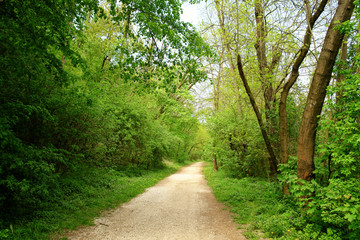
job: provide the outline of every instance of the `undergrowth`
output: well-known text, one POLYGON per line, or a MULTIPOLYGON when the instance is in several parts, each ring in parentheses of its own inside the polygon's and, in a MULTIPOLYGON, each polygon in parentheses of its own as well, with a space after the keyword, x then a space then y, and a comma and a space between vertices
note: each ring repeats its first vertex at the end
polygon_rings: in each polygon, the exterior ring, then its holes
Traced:
POLYGON ((78 166, 73 172, 63 176, 59 183, 57 195, 53 199, 41 202, 36 211, 31 215, 22 217, 21 219, 11 219, 11 216, 1 217, 0 239, 12 240, 35 239, 33 240, 49 239, 60 234, 65 229, 71 230, 81 225, 89 225, 93 224, 93 219, 98 216, 103 211, 116 207, 143 192, 145 189, 154 185, 160 180, 176 171, 185 164, 174 163, 170 163, 160 168, 149 170, 134 168, 128 168, 120 170, 116 170, 109 168, 103 168, 84 166, 78 166))
POLYGON ((203 170, 210 187, 212 188, 217 199, 229 206, 230 210, 233 214, 234 220, 241 225, 246 227, 248 231, 244 235, 250 239, 258 239, 259 235, 255 234, 255 230, 261 230, 264 237, 272 239, 311 239, 298 232, 305 226, 305 221, 299 212, 296 206, 292 203, 291 199, 285 198, 282 195, 281 189, 279 185, 274 183, 270 183, 264 180, 253 178, 246 178, 238 179, 228 177, 222 169, 216 172, 213 171, 212 167, 209 163, 203 170))

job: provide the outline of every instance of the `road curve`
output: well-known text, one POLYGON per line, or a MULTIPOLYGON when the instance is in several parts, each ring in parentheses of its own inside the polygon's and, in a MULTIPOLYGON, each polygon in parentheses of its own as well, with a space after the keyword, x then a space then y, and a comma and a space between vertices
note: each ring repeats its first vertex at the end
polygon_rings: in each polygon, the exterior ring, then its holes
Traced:
POLYGON ((144 240, 237 240, 244 240, 246 239, 233 221, 228 211, 224 210, 224 205, 217 202, 202 173, 202 169, 205 163, 201 162, 197 162, 183 168, 176 173, 166 178, 153 187, 149 188, 142 194, 133 199, 129 202, 124 204, 119 208, 95 220, 95 226, 81 228, 71 232, 67 235, 68 239, 75 240, 144 240))

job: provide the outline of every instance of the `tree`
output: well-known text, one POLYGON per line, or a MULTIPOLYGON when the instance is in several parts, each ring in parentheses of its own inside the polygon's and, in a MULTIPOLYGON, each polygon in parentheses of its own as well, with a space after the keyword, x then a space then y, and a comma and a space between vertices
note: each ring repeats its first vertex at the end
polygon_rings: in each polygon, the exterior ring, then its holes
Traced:
MULTIPOLYGON (((258 105, 257 101, 264 103, 265 122, 263 119, 257 120, 262 122, 261 128, 265 128, 264 134, 273 136, 272 138, 266 137, 269 141, 265 141, 269 154, 269 164, 271 167, 271 175, 276 175, 276 171, 277 159, 273 144, 277 145, 276 135, 277 129, 276 115, 274 113, 276 102, 276 95, 282 82, 281 78, 277 78, 276 75, 286 74, 288 66, 280 68, 282 55, 292 51, 290 48, 285 46, 284 42, 291 43, 291 34, 287 26, 281 26, 282 22, 278 20, 279 16, 288 22, 295 19, 297 17, 279 14, 281 11, 277 5, 268 1, 232 2, 218 0, 214 2, 219 25, 219 31, 218 38, 226 50, 226 63, 230 68, 229 72, 233 72, 234 89, 237 103, 238 115, 241 115, 240 92, 239 76, 236 67, 236 56, 240 50, 247 51, 246 62, 251 63, 251 68, 246 68, 255 71, 247 74, 253 79, 258 80, 263 95, 263 99, 258 98, 252 105, 258 105), (279 22, 282 31, 278 31, 279 26, 279 22), (256 35, 254 41, 252 35, 256 35), (252 56, 256 56, 256 59, 252 56)), ((258 117, 262 118, 262 114, 255 114, 258 117)), ((257 106, 259 112, 261 113, 261 109, 257 106)))
POLYGON ((245 87, 247 93, 250 99, 250 101, 256 115, 261 131, 263 137, 268 151, 270 156, 270 162, 269 160, 270 167, 270 171, 273 178, 276 178, 277 170, 277 166, 276 157, 272 147, 271 144, 270 140, 266 131, 265 126, 263 122, 262 117, 258 108, 256 104, 255 99, 251 91, 244 73, 241 58, 239 54, 238 56, 238 68, 239 74, 242 80, 245 87))
POLYGON ((315 167, 314 162, 314 151, 315 147, 316 131, 318 124, 318 117, 321 113, 326 94, 326 90, 329 84, 337 55, 341 46, 344 35, 344 33, 335 28, 342 23, 349 20, 355 7, 354 0, 339 0, 337 8, 325 37, 323 47, 321 51, 314 75, 312 80, 303 115, 299 135, 297 153, 298 160, 297 167, 297 172, 298 178, 309 181, 313 179, 315 167))
POLYGON ((39 1, 26 1, 0 1, 0 130, 0 191, 4 194, 0 198, 0 207, 7 210, 3 214, 10 218, 30 214, 40 209, 41 201, 48 202, 60 190, 62 175, 70 172, 78 165, 91 165, 117 167, 128 164, 149 167, 160 165, 163 158, 173 151, 179 142, 188 153, 191 142, 186 134, 194 136, 197 122, 188 106, 188 89, 207 75, 200 69, 202 57, 211 55, 210 49, 191 25, 180 21, 181 1, 102 1, 91 0, 39 1), (166 111, 161 100, 163 96, 169 102, 176 102, 177 107, 166 111), (164 121, 166 114, 172 116, 176 123, 164 121), (187 118, 183 121, 177 120, 184 111, 187 118), (178 126, 177 132, 170 130, 178 126), (195 125, 189 130, 189 124, 195 125))
MULTIPOLYGON (((324 9, 328 1, 329 0, 323 0, 317 9, 311 17, 307 20, 308 26, 305 35, 304 34, 303 44, 299 51, 295 61, 292 67, 292 70, 290 75, 283 87, 283 91, 281 93, 279 105, 280 127, 280 145, 281 159, 281 163, 288 163, 288 152, 287 115, 286 108, 287 102, 287 98, 290 90, 296 81, 299 75, 299 69, 307 54, 310 48, 312 31, 315 23, 320 16, 324 9)), ((288 194, 288 189, 286 185, 284 185, 283 190, 284 194, 288 194)), ((305 0, 305 5, 309 4, 305 0)))

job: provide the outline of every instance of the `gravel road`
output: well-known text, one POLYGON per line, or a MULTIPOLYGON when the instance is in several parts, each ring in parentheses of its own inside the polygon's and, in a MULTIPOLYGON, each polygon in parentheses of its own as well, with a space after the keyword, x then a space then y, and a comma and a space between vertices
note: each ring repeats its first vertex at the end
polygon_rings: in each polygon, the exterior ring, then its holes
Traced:
POLYGON ((217 202, 202 173, 204 162, 197 162, 183 168, 176 173, 166 178, 129 202, 124 204, 119 208, 95 220, 95 226, 81 228, 68 234, 68 239, 75 240, 79 239, 96 240, 116 240, 120 239, 135 240, 216 240, 245 240, 246 238, 241 234, 241 230, 237 229, 237 225, 233 222, 229 213, 221 203, 217 202))

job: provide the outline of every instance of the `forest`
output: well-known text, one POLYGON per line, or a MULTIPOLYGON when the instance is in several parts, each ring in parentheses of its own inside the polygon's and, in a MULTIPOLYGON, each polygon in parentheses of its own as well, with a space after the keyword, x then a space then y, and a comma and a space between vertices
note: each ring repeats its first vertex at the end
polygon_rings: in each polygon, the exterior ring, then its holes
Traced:
POLYGON ((244 221, 263 231, 267 237, 279 239, 358 239, 360 235, 360 5, 359 0, 228 0, 188 1, 202 6, 202 22, 196 27, 180 18, 184 1, 166 0, 52 0, 0 0, 0 239, 49 239, 51 234, 89 222, 100 210, 113 207, 120 201, 126 201, 190 161, 205 161, 209 164, 204 172, 218 199, 237 209, 241 206, 254 207, 254 212, 242 212, 254 218, 244 221), (111 200, 97 201, 110 193, 111 200), (88 212, 89 216, 76 216, 80 212, 88 212), (77 220, 66 221, 71 213, 77 220))

